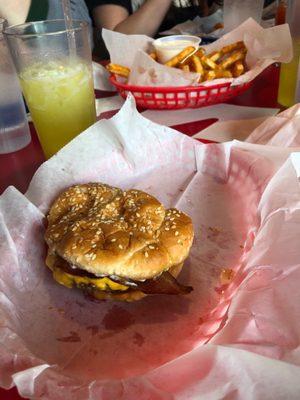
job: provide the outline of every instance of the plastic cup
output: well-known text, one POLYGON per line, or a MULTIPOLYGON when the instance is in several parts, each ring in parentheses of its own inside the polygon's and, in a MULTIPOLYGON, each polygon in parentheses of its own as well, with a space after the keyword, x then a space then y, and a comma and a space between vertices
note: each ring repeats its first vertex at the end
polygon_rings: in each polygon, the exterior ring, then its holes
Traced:
POLYGON ((172 35, 157 39, 152 43, 156 51, 159 63, 165 63, 178 54, 188 46, 194 46, 197 50, 202 39, 196 36, 186 35, 172 35))
POLYGON ((49 20, 18 25, 6 28, 5 33, 19 77, 22 89, 43 149, 46 159, 51 156, 72 139, 91 125, 96 121, 95 100, 93 82, 91 56, 87 22, 73 20, 73 26, 71 30, 66 30, 64 20, 49 20), (74 48, 69 49, 70 37, 74 44, 74 48))
POLYGON ((11 59, 9 50, 5 39, 3 36, 3 29, 6 25, 6 21, 0 18, 0 102, 0 154, 5 154, 17 151, 23 148, 29 144, 31 140, 26 114, 25 108, 17 75, 11 59))
POLYGON ((263 10, 264 0, 224 0, 223 10, 223 14, 224 28, 227 33, 232 30, 238 26, 242 23, 247 19, 251 17, 259 23, 261 22, 262 12, 263 10))

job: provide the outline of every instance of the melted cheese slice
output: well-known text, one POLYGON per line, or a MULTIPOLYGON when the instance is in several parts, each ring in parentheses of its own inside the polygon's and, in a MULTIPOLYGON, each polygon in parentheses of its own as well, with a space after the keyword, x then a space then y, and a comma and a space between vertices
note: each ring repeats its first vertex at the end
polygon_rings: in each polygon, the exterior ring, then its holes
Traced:
POLYGON ((75 286, 79 287, 82 285, 91 285, 98 289, 103 291, 108 290, 123 291, 127 291, 128 287, 119 283, 114 282, 107 277, 99 278, 92 279, 92 278, 77 276, 69 274, 63 271, 58 268, 53 268, 53 276, 56 281, 61 284, 69 288, 71 288, 75 286))

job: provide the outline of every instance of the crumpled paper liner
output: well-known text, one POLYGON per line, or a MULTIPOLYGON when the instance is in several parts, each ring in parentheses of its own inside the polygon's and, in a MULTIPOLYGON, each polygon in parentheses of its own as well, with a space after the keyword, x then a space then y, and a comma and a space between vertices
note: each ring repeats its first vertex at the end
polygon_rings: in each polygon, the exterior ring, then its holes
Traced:
MULTIPOLYGON (((252 19, 250 18, 235 29, 211 44, 203 47, 208 53, 220 49, 224 46, 242 40, 244 40, 248 50, 246 60, 249 70, 244 74, 237 78, 218 79, 201 83, 201 85, 208 86, 214 85, 219 83, 230 82, 234 85, 250 82, 266 68, 274 62, 290 62, 293 53, 291 37, 288 24, 273 27, 264 29, 252 19)), ((140 86, 159 86, 178 86, 197 85, 195 73, 188 73, 161 65, 157 63, 146 53, 150 51, 153 39, 144 35, 127 35, 116 32, 103 29, 102 36, 110 55, 111 62, 117 64, 125 65, 131 69, 129 84, 140 86), (153 75, 155 75, 155 82, 153 82, 153 75)))
POLYGON ((299 258, 298 241, 299 188, 296 170, 300 172, 300 156, 294 153, 289 159, 290 150, 237 142, 205 146, 168 128, 151 123, 136 112, 133 100, 129 98, 119 113, 111 121, 101 120, 79 136, 39 168, 25 196, 10 187, 0 198, 1 265, 0 270, 0 381, 3 388, 16 384, 22 396, 53 400, 174 399, 212 399, 229 398, 240 399, 297 398, 299 391, 299 357, 297 353, 299 324, 296 290, 299 258), (191 295, 181 297, 150 296, 139 302, 128 304, 109 302, 94 303, 84 298, 79 291, 66 289, 54 282, 44 263, 44 216, 53 198, 69 184, 99 180, 124 188, 133 187, 144 189, 155 195, 168 206, 174 205, 189 213, 193 218, 196 236, 191 254, 180 277, 180 281, 195 286, 191 295), (222 269, 234 270, 234 279, 224 282, 220 277, 222 269), (223 346, 234 345, 233 350, 223 346), (198 346, 209 341, 210 345, 198 346))

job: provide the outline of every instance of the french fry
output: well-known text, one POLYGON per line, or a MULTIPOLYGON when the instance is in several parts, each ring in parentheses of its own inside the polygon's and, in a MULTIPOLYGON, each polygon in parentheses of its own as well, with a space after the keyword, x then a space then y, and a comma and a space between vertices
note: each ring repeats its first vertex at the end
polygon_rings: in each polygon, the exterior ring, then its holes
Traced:
POLYGON ((238 77, 244 73, 245 69, 245 68, 242 61, 236 61, 233 66, 232 71, 233 78, 234 77, 238 77))
POLYGON ((204 80, 212 80, 217 78, 217 74, 216 71, 212 70, 208 71, 205 71, 204 78, 204 80))
POLYGON ((218 61, 221 56, 221 52, 219 51, 215 51, 213 52, 208 55, 207 54, 207 59, 208 57, 211 61, 215 62, 218 61))
POLYGON ((192 67, 193 66, 194 71, 203 75, 204 71, 204 69, 201 62, 200 58, 195 55, 193 55, 189 58, 191 59, 190 63, 192 67))
POLYGON ((150 57, 156 61, 157 61, 157 56, 156 52, 151 52, 149 55, 150 57))
POLYGON ((205 51, 204 49, 200 47, 194 54, 195 55, 200 58, 205 55, 205 51))
POLYGON ((221 52, 223 55, 231 52, 235 50, 245 48, 245 45, 243 41, 239 41, 232 44, 225 46, 221 49, 221 52))
POLYGON ((121 65, 109 63, 106 67, 107 70, 112 73, 123 77, 128 78, 128 77, 130 73, 130 69, 127 67, 121 65))
POLYGON ((209 58, 206 56, 202 56, 201 58, 201 62, 213 70, 215 70, 217 68, 217 64, 209 58))
POLYGON ((195 47, 192 46, 188 46, 178 54, 172 58, 167 62, 164 65, 171 67, 176 67, 190 55, 195 51, 195 47))
POLYGON ((232 78, 233 76, 231 72, 232 71, 226 70, 224 70, 220 69, 216 71, 217 77, 218 78, 232 78))
POLYGON ((237 61, 242 60, 245 58, 246 49, 242 49, 240 50, 234 51, 234 52, 230 54, 219 64, 221 69, 227 69, 237 61))
POLYGON ((185 72, 190 72, 190 68, 188 64, 181 64, 179 68, 183 70, 185 72))

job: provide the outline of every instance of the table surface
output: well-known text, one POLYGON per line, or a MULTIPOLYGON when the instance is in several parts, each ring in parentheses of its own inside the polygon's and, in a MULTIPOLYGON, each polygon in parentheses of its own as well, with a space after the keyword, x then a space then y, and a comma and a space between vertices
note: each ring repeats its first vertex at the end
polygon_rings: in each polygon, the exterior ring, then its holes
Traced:
MULTIPOLYGON (((32 128, 32 141, 27 147, 14 153, 4 155, 0 155, 0 194, 10 185, 14 186, 24 194, 34 173, 44 160, 44 157, 35 131, 32 128)), ((278 107, 277 98, 279 74, 279 69, 278 65, 273 65, 268 68, 256 78, 253 84, 247 91, 227 103, 238 105, 261 107, 278 107)), ((213 123, 217 119, 217 115, 215 119, 203 120, 174 126, 172 127, 185 134, 191 136, 213 123)), ((0 388, 0 400, 20 400, 21 398, 18 394, 15 388, 7 391, 0 388)), ((113 93, 103 92, 96 92, 96 98, 110 97, 113 93)))

